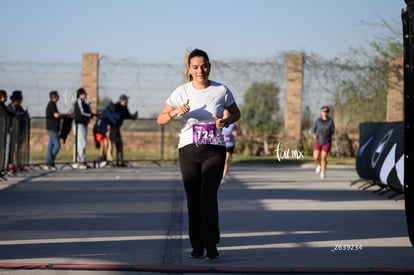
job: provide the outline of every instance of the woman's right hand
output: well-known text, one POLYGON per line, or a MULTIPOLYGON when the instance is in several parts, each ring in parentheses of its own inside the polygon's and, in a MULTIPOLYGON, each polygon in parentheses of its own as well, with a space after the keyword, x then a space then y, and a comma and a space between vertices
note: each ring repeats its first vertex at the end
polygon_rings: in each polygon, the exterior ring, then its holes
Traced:
POLYGON ((168 123, 175 117, 178 115, 182 115, 189 112, 190 111, 189 100, 187 99, 186 103, 185 103, 181 106, 178 108, 174 109, 173 106, 172 106, 167 103, 164 107, 160 114, 158 116, 157 121, 158 125, 164 125, 168 123))
POLYGON ((189 100, 188 98, 186 102, 186 103, 183 104, 179 109, 178 115, 179 114, 181 114, 182 115, 189 112, 190 111, 189 100))

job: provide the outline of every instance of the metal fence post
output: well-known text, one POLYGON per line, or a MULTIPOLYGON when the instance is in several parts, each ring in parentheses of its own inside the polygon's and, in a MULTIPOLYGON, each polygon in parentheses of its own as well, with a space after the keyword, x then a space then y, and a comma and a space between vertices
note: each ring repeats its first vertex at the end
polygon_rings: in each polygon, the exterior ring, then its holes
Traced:
POLYGON ((164 135, 165 131, 165 127, 163 124, 161 127, 161 148, 160 148, 161 150, 160 155, 161 153, 160 158, 162 162, 164 159, 164 152, 165 140, 164 135))

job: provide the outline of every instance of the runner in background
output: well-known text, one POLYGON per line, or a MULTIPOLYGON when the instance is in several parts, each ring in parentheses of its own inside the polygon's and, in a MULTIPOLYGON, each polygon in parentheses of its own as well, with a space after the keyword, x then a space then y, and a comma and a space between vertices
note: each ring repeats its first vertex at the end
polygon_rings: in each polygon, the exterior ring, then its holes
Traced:
POLYGON ((323 106, 321 109, 321 115, 316 121, 313 129, 314 143, 314 148, 313 157, 316 163, 316 168, 315 172, 320 175, 320 178, 326 178, 327 157, 331 149, 332 137, 335 131, 335 125, 333 120, 329 116, 330 110, 328 106, 323 106))
MULTIPOLYGON (((229 127, 225 128, 222 129, 222 135, 223 135, 226 146, 226 156, 224 169, 223 174, 223 178, 221 183, 225 183, 227 179, 227 176, 230 164, 231 158, 234 152, 236 144, 236 140, 235 137, 241 134, 240 125, 236 122, 229 125, 229 127)), ((224 114, 224 118, 228 116, 228 114, 227 110, 225 110, 224 114)))

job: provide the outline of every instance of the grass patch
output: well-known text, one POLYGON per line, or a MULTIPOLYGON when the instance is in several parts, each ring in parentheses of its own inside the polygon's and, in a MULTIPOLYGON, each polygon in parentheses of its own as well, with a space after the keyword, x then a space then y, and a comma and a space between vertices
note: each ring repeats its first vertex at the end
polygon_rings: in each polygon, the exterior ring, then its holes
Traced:
MULTIPOLYGON (((258 164, 263 164, 294 165, 310 164, 314 164, 314 160, 311 157, 307 156, 298 160, 294 159, 284 159, 279 162, 276 156, 249 156, 234 154, 233 157, 232 162, 235 163, 258 164)), ((328 165, 355 165, 355 158, 344 158, 328 157, 328 165)))
MULTIPOLYGON (((248 156, 240 154, 234 154, 232 160, 233 163, 250 164, 263 164, 292 165, 313 164, 314 162, 311 157, 307 156, 301 159, 284 159, 279 162, 275 155, 265 156, 248 156)), ((161 160, 161 156, 159 152, 136 152, 126 151, 124 154, 124 160, 141 161, 146 161, 161 160)), ((355 165, 355 158, 342 158, 328 157, 328 165, 355 165)), ((68 162, 72 162, 73 158, 73 152, 70 150, 60 150, 56 161, 61 163, 68 162)), ((30 157, 31 163, 45 163, 45 152, 32 152, 30 157)), ((96 149, 87 150, 87 161, 91 162, 99 156, 99 151, 96 149)), ((176 161, 178 158, 178 150, 177 153, 164 153, 164 161, 176 161)))
MULTIPOLYGON (((159 152, 154 153, 152 152, 138 152, 124 151, 124 160, 135 161, 145 161, 160 160, 161 156, 159 152)), ((59 163, 73 162, 73 150, 60 150, 55 161, 59 163)), ((30 157, 30 163, 45 163, 45 152, 31 152, 30 157)), ((91 162, 98 158, 100 152, 96 149, 87 150, 86 157, 87 161, 91 162)), ((170 154, 164 153, 164 161, 174 161, 178 158, 178 154, 170 154)), ((112 154, 115 155, 115 153, 112 154)))

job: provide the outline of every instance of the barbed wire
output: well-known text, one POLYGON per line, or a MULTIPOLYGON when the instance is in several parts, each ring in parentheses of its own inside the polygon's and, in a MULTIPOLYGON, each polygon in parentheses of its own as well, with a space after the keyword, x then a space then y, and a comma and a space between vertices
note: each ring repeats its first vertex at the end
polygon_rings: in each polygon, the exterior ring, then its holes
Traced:
MULTIPOLYGON (((155 116, 165 103, 166 99, 175 88, 184 82, 184 54, 181 62, 173 63, 152 63, 142 62, 136 58, 115 59, 105 55, 99 58, 99 98, 109 98, 116 102, 120 94, 127 94, 130 98, 130 107, 131 111, 139 110, 141 117, 149 118, 155 116)), ((81 76, 82 64, 66 62, 40 62, 16 61, 0 59, 0 89, 5 89, 10 93, 14 90, 22 90, 24 94, 24 106, 28 106, 32 116, 40 116, 44 114, 44 110, 48 100, 48 93, 52 90, 57 90, 66 97, 71 98, 81 85, 81 76)), ((279 99, 281 111, 284 112, 284 106, 286 79, 286 52, 281 54, 264 58, 252 59, 242 58, 227 60, 211 60, 212 66, 211 79, 225 84, 231 89, 240 105, 243 105, 243 94, 253 82, 273 82, 279 87, 279 99)), ((304 54, 302 109, 309 108, 312 115, 317 115, 321 105, 332 103, 336 93, 346 81, 354 76, 356 70, 362 73, 367 70, 372 70, 372 64, 342 61, 338 59, 325 59, 313 54, 304 54)), ((69 100, 61 100, 58 105, 62 112, 70 107, 69 100)))

